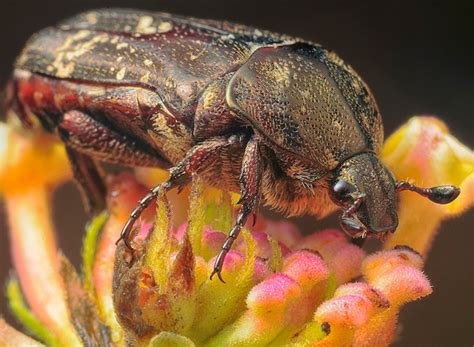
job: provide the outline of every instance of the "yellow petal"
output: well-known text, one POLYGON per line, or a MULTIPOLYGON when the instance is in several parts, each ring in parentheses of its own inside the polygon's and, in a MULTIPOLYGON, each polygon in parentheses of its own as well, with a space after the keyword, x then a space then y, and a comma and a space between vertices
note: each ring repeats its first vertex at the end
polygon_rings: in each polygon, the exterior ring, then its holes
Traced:
POLYGON ((33 186, 43 186, 51 188, 71 178, 71 172, 66 154, 63 145, 50 135, 42 133, 15 130, 4 123, 0 123, 0 193, 6 194, 13 193, 18 193, 29 189, 33 186))
POLYGON ((81 346, 80 341, 71 323, 64 295, 63 283, 59 273, 59 262, 49 208, 49 195, 45 188, 30 188, 30 191, 16 194, 8 194, 5 198, 9 221, 10 238, 13 261, 25 296, 33 312, 58 338, 64 344, 70 346, 81 346))
POLYGON ((447 205, 438 205, 422 197, 410 192, 400 192, 399 226, 397 230, 385 244, 385 249, 390 249, 399 244, 407 245, 424 255, 429 249, 436 231, 443 220, 457 215, 474 206, 474 152, 452 136, 444 123, 434 117, 414 117, 387 139, 382 154, 382 158, 398 180, 408 180, 417 185, 426 187, 451 184, 460 187, 462 193, 455 201, 447 205))

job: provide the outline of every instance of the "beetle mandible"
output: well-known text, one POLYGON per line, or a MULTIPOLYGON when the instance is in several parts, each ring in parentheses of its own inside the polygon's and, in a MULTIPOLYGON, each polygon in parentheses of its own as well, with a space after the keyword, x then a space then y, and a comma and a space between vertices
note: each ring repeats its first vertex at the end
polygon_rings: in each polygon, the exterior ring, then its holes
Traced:
POLYGON ((43 128, 58 133, 66 147, 76 180, 91 211, 100 211, 104 206, 105 189, 97 161, 126 165, 169 168, 170 177, 139 201, 122 231, 120 239, 130 248, 131 229, 140 214, 160 193, 187 184, 193 174, 201 175, 209 184, 241 193, 237 218, 216 260, 213 272, 222 280, 221 271, 224 259, 248 217, 257 211, 260 201, 287 215, 310 214, 322 218, 338 208, 342 209, 341 226, 351 237, 382 236, 397 228, 397 192, 404 190, 414 191, 438 203, 449 203, 459 195, 459 189, 453 186, 419 188, 407 182, 398 182, 378 158, 383 140, 382 120, 372 94, 357 73, 334 53, 314 43, 233 23, 182 17, 163 13, 107 9, 83 13, 39 32, 31 38, 17 60, 9 88, 8 105, 28 127, 37 119, 43 128))

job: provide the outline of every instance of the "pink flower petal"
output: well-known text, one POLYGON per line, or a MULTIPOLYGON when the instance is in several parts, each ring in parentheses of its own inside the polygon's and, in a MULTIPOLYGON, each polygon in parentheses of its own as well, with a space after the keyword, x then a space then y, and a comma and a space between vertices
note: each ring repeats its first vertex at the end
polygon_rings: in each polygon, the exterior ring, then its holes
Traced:
POLYGON ((250 292, 247 298, 247 304, 248 308, 257 314, 268 314, 274 310, 278 310, 284 306, 288 305, 288 303, 297 298, 301 291, 300 287, 294 279, 284 274, 277 274, 272 275, 262 282, 254 287, 250 292))
POLYGON ((263 231, 274 239, 285 245, 287 247, 292 248, 301 238, 301 234, 298 229, 296 225, 288 221, 284 220, 275 221, 267 219, 265 224, 263 228, 256 228, 253 230, 263 231))
POLYGON ((329 269, 334 273, 337 284, 344 283, 355 278, 360 275, 360 268, 365 252, 359 247, 349 243, 346 236, 340 230, 330 229, 316 232, 302 239, 295 247, 297 249, 310 249, 319 252, 322 256, 329 269))
POLYGON ((326 280, 329 276, 329 271, 323 260, 318 254, 305 250, 297 250, 284 260, 282 272, 297 281, 302 286, 303 290, 307 291, 319 282, 326 280))

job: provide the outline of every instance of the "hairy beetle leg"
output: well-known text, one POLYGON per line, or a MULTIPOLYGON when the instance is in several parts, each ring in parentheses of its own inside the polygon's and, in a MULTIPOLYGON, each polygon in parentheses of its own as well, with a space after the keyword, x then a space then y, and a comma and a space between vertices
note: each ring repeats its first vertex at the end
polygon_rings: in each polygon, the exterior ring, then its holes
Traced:
POLYGON ((170 178, 165 182, 155 187, 144 197, 139 201, 122 230, 120 237, 116 242, 117 245, 122 239, 129 249, 133 249, 130 240, 133 227, 136 221, 142 213, 149 205, 162 191, 165 192, 173 188, 178 187, 178 189, 186 184, 193 174, 199 174, 202 170, 207 168, 215 161, 219 159, 219 155, 221 150, 237 144, 234 138, 223 137, 216 137, 198 144, 188 151, 184 159, 174 167, 170 169, 170 178))
POLYGON ((96 163, 95 159, 106 162, 129 165, 158 166, 163 163, 163 159, 140 142, 122 135, 111 129, 84 112, 76 110, 71 110, 63 114, 58 125, 58 132, 66 146, 67 154, 73 170, 74 177, 79 186, 88 213, 97 213, 105 209, 105 202, 106 190, 99 167, 96 163))
POLYGON ((249 215, 254 213, 254 223, 255 221, 255 216, 254 212, 257 210, 260 196, 261 177, 263 168, 260 151, 259 142, 253 136, 248 142, 245 148, 242 164, 240 179, 241 193, 241 197, 238 202, 241 206, 236 222, 223 244, 220 252, 215 261, 213 271, 210 276, 211 281, 215 274, 224 283, 221 273, 226 256, 231 248, 233 243, 237 238, 242 228, 245 224, 249 215))

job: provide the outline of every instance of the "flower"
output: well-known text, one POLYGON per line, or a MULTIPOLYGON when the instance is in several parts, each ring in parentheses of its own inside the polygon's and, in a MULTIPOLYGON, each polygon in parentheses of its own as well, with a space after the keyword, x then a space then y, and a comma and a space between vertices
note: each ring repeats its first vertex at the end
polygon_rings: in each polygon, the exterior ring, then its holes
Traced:
MULTIPOLYGON (((7 296, 12 310, 34 338, 53 346, 109 345, 174 346, 269 345, 312 346, 386 346, 396 337, 398 314, 403 305, 431 294, 432 288, 422 268, 435 231, 443 219, 458 214, 473 205, 473 153, 454 139, 438 119, 417 117, 412 119, 387 140, 382 156, 399 179, 412 178, 423 184, 450 183, 460 185, 462 192, 457 202, 443 207, 427 204, 413 195, 402 194, 399 229, 383 246, 383 250, 370 254, 350 242, 341 231, 334 229, 321 230, 306 236, 288 221, 273 221, 260 217, 255 227, 244 230, 225 260, 223 268, 226 284, 209 279, 215 257, 234 219, 235 197, 206 187, 198 177, 193 178, 188 215, 184 211, 188 198, 159 196, 156 212, 148 207, 137 226, 133 239, 136 249, 133 253, 122 244, 115 246, 115 241, 137 199, 148 189, 131 174, 110 175, 107 179, 108 190, 107 211, 93 219, 86 230, 83 248, 83 264, 79 273, 57 249, 49 211, 50 194, 55 187, 70 178, 64 151, 53 139, 0 125, 0 189, 6 201, 16 276, 11 278, 7 287, 7 296), (415 210, 424 214, 429 213, 433 222, 420 224, 410 213, 415 210)), ((35 346, 36 342, 0 320, 0 340, 35 346)), ((149 183, 158 173, 140 170, 137 175, 141 182, 149 183)))
POLYGON ((406 193, 401 193, 400 212, 400 226, 385 244, 385 248, 389 249, 399 244, 408 245, 423 255, 426 255, 432 245, 433 239, 442 221, 459 215, 474 206, 474 152, 461 143, 449 133, 446 125, 437 118, 425 116, 412 118, 391 136, 387 139, 382 154, 382 158, 398 179, 407 179, 415 181, 418 185, 431 186, 446 184, 452 184, 461 188, 461 194, 457 199, 448 205, 441 205, 435 204, 414 194, 406 193), (423 218, 418 216, 430 216, 423 218))

